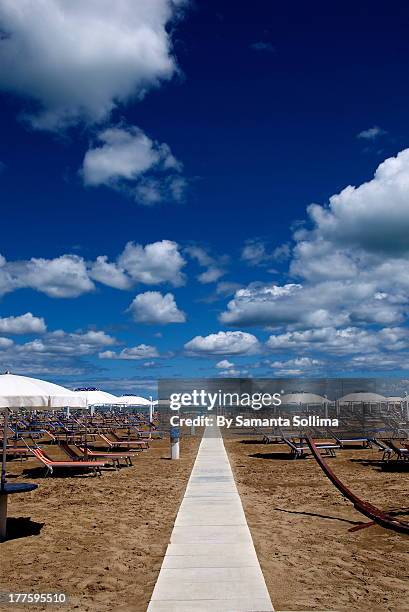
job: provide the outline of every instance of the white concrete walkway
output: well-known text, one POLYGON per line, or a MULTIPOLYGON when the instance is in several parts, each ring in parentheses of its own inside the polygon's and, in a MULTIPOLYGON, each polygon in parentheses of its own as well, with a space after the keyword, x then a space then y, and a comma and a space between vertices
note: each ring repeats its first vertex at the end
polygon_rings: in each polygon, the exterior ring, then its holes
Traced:
POLYGON ((171 538, 147 612, 204 612, 261 612, 274 611, 261 570, 219 429, 215 427, 206 429, 175 523, 171 538))

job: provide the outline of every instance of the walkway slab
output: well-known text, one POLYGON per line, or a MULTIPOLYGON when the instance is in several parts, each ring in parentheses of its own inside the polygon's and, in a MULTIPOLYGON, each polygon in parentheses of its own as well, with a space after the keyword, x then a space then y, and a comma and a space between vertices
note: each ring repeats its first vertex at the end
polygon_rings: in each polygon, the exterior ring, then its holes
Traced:
POLYGON ((180 507, 162 566, 148 608, 149 612, 272 612, 273 608, 257 556, 220 432, 216 427, 206 428, 182 503, 180 507))

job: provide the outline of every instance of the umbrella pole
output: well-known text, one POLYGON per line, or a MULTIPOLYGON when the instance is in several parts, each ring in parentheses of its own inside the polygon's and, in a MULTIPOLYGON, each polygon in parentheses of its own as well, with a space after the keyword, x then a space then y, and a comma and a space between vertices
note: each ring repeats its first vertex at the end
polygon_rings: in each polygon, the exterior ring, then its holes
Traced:
POLYGON ((3 441, 2 458, 1 481, 1 490, 5 489, 6 477, 6 461, 7 449, 6 451, 7 443, 7 439, 8 417, 8 408, 6 408, 4 415, 4 424, 3 441))
POLYGON ((2 462, 1 477, 0 500, 0 540, 4 540, 6 537, 7 515, 7 500, 8 496, 6 492, 4 491, 6 482, 6 455, 7 439, 8 417, 8 408, 6 408, 4 415, 4 428, 3 439, 2 462))

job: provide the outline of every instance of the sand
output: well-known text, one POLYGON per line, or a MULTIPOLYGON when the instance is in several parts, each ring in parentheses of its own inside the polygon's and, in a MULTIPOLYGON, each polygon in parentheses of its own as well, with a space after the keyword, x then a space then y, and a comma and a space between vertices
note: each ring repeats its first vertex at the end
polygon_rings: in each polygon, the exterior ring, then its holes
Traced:
MULTIPOLYGON (((149 450, 138 454, 133 467, 104 473, 101 478, 90 476, 40 477, 44 472, 34 460, 10 462, 10 473, 21 476, 24 469, 25 477, 19 480, 39 483, 39 488, 34 492, 10 497, 9 510, 11 536, 17 532, 23 536, 0 544, 0 591, 37 592, 65 592, 71 597, 68 606, 9 606, 2 608, 9 610, 41 610, 60 609, 93 612, 140 612, 145 611, 156 581, 176 515, 187 484, 200 439, 187 436, 181 440, 181 460, 169 461, 169 440, 155 440, 149 450)), ((50 445, 50 451, 56 458, 60 449, 50 445)))
MULTIPOLYGON (((409 537, 374 526, 352 533, 347 530, 365 519, 341 495, 326 478, 313 458, 290 460, 286 446, 260 444, 253 438, 244 439, 238 435, 224 438, 249 525, 275 610, 326 610, 348 612, 401 612, 409 610, 409 537)), ((405 472, 382 472, 379 464, 380 454, 375 450, 355 449, 338 452, 337 458, 329 460, 330 465, 355 493, 384 509, 399 509, 407 513, 401 517, 409 522, 409 466, 405 472)))
MULTIPOLYGON (((169 440, 154 441, 150 450, 138 455, 132 468, 106 472, 99 479, 92 476, 44 478, 33 460, 11 462, 10 472, 24 481, 37 482, 40 489, 29 494, 12 496, 9 507, 11 535, 17 532, 21 535, 0 545, 0 590, 24 592, 65 592, 71 597, 68 606, 17 606, 0 608, 7 610, 76 610, 87 612, 145 612, 158 574, 177 512, 189 477, 200 439, 187 436, 182 440, 180 462, 169 462, 169 440)), ((267 585, 276 610, 322 610, 346 612, 401 612, 409 610, 409 538, 375 526, 352 533, 347 530, 365 519, 330 484, 313 459, 290 461, 286 447, 260 444, 252 438, 229 436, 225 442, 267 585)), ((337 458, 329 460, 336 472, 357 494, 384 509, 400 509, 409 520, 409 470, 401 472, 382 472, 379 463, 380 454, 376 451, 358 449, 339 452, 337 458)), ((51 452, 57 457, 59 449, 50 445, 51 452)))

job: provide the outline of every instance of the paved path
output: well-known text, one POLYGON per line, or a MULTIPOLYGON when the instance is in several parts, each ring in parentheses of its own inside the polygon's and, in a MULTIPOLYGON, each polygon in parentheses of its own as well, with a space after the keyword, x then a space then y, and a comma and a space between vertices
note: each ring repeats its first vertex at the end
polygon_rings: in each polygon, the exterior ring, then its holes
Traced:
POLYGON ((220 432, 217 428, 206 428, 181 506, 178 513, 171 538, 147 612, 261 612, 274 611, 264 580, 220 432))

